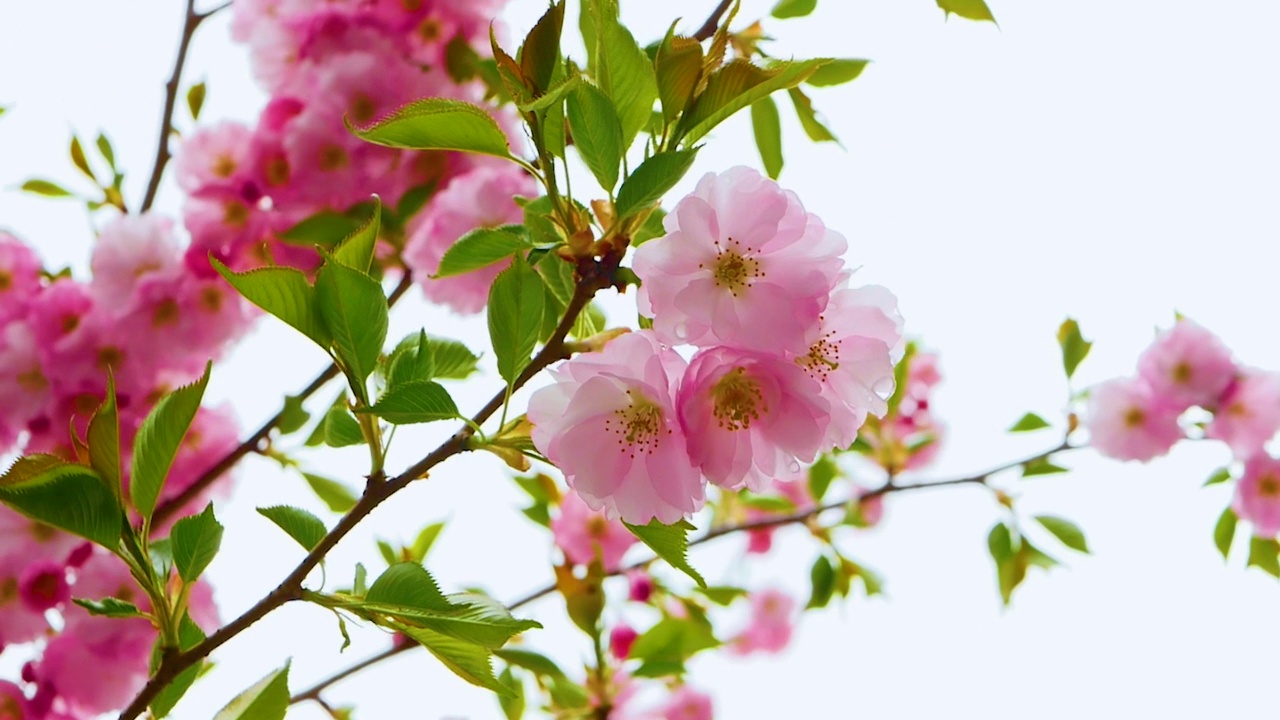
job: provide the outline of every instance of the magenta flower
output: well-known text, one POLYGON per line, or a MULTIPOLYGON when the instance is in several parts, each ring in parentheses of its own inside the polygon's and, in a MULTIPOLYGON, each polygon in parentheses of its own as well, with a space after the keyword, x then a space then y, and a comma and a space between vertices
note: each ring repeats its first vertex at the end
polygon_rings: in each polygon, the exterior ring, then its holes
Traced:
POLYGON ((624 623, 619 623, 612 628, 609 637, 609 647, 611 655, 618 660, 626 660, 632 646, 639 635, 635 629, 624 623))
POLYGON ((20 687, 8 681, 0 680, 0 719, 7 720, 24 720, 29 717, 35 716, 31 709, 30 704, 20 687))
POLYGON ((634 602, 647 603, 653 594, 654 584, 652 577, 643 569, 631 571, 627 575, 629 586, 628 599, 634 602))
POLYGON ((1253 526, 1255 537, 1273 537, 1280 533, 1280 460, 1263 453, 1259 453, 1246 461, 1244 472, 1237 484, 1232 506, 1238 516, 1250 522, 1253 526))
POLYGON ((1206 436, 1226 442, 1237 457, 1247 457, 1256 453, 1280 430, 1280 377, 1273 373, 1246 369, 1227 390, 1217 407, 1213 420, 1206 429, 1206 436))
POLYGON ((762 351, 804 353, 808 346, 805 335, 816 322, 843 272, 840 257, 846 248, 845 240, 804 210, 797 196, 751 169, 739 166, 719 175, 708 174, 665 220, 666 236, 643 244, 635 253, 634 270, 643 281, 637 299, 641 313, 653 318, 655 331, 664 342, 705 347, 720 344, 762 351))
POLYGON ((698 352, 686 372, 679 391, 680 418, 689 442, 689 456, 711 482, 726 488, 746 487, 759 492, 773 479, 813 460, 824 447, 824 438, 831 418, 829 402, 821 396, 821 386, 794 362, 763 354, 721 347, 698 352))
POLYGON ((676 353, 661 346, 651 332, 637 332, 615 338, 601 352, 579 355, 551 372, 556 382, 535 392, 528 403, 528 419, 535 426, 531 436, 536 447, 563 471, 569 484, 592 509, 601 509, 632 524, 644 524, 655 518, 669 524, 701 508, 706 498, 700 473, 689 459, 685 437, 674 406, 675 385, 686 364, 676 353))
POLYGON ((1216 407, 1220 397, 1234 379, 1237 369, 1229 349, 1211 332, 1190 320, 1182 319, 1161 335, 1139 358, 1139 375, 1145 379, 1155 393, 1181 410, 1194 405, 1210 408, 1216 407))
POLYGON ((1103 455, 1114 459, 1147 461, 1157 456, 1164 455, 1184 435, 1177 421, 1182 409, 1160 396, 1141 378, 1122 378, 1106 382, 1093 389, 1084 422, 1090 433, 1090 444, 1103 455))
POLYGON ((208 186, 233 184, 235 178, 244 174, 250 155, 253 133, 251 129, 239 122, 225 120, 215 124, 199 128, 183 141, 175 158, 175 176, 180 187, 189 194, 208 186))
POLYGON ((569 562, 585 566, 599 556, 606 571, 619 569, 622 558, 630 547, 636 543, 636 537, 618 521, 609 519, 603 512, 592 510, 576 493, 569 493, 562 499, 559 514, 550 521, 555 543, 562 551, 569 562))
POLYGON ((29 304, 40 290, 40 279, 41 261, 31 249, 11 234, 0 230, 0 323, 7 323, 21 316, 29 304))
POLYGON ((50 560, 32 562, 19 576, 19 593, 24 603, 29 610, 40 613, 59 606, 70 600, 70 586, 67 579, 66 569, 63 563, 50 560))

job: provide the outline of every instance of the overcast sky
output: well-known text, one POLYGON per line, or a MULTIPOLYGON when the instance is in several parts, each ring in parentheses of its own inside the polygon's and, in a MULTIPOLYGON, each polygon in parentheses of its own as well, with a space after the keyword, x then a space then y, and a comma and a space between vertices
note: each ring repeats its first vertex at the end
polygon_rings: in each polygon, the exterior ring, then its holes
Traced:
MULTIPOLYGON (((1037 3, 989 0, 1001 27, 945 19, 930 0, 823 0, 812 18, 767 24, 773 55, 863 57, 876 61, 855 84, 812 93, 844 147, 813 146, 787 117, 785 185, 849 241, 858 282, 882 283, 898 294, 909 332, 940 353, 946 378, 934 407, 951 428, 941 460, 920 479, 953 477, 1054 445, 1054 436, 1009 438, 1004 429, 1026 410, 1057 418, 1066 396, 1053 333, 1064 316, 1074 315, 1096 347, 1077 375, 1082 385, 1132 372, 1136 356, 1176 309, 1218 332, 1245 363, 1280 370, 1275 294, 1280 226, 1280 107, 1276 94, 1280 5, 1262 0, 1037 3)), ((847 553, 886 576, 888 597, 809 614, 785 656, 742 661, 718 656, 694 661, 692 682, 713 692, 722 717, 1228 717, 1272 711, 1280 634, 1280 582, 1236 561, 1226 568, 1210 542, 1213 524, 1230 493, 1198 487, 1228 456, 1224 448, 1203 444, 1146 466, 1112 463, 1083 452, 1064 460, 1074 473, 1021 483, 1006 479, 1023 512, 1063 514, 1083 526, 1096 555, 1066 558, 1071 568, 1032 574, 1008 611, 1001 610, 984 538, 999 513, 987 493, 971 487, 893 497, 881 529, 844 538, 847 553)), ((150 165, 159 106, 181 23, 179 2, 0 3, 0 105, 14 106, 0 121, 0 221, 38 248, 50 265, 85 265, 92 234, 81 209, 14 192, 21 180, 36 174, 74 183, 65 148, 71 132, 108 131, 131 178, 127 190, 135 205, 150 165)), ((518 495, 492 458, 460 458, 374 516, 328 560, 329 575, 345 581, 357 560, 378 568, 372 536, 406 541, 427 521, 452 518, 428 565, 447 588, 483 584, 499 599, 511 599, 548 581, 550 550, 517 512, 518 495)), ((317 608, 286 607, 218 652, 218 668, 193 690, 174 717, 201 718, 292 655, 296 689, 385 645, 378 631, 358 632, 344 657, 333 618, 317 608)), ((267 592, 299 559, 299 550, 252 509, 286 501, 320 510, 300 481, 265 462, 245 462, 233 500, 218 507, 229 531, 211 573, 226 618, 267 592)), ((362 718, 500 717, 492 697, 457 680, 423 653, 413 653, 334 689, 333 702, 359 701, 362 718)), ((267 322, 216 371, 209 395, 234 403, 246 427, 257 424, 320 369, 323 358, 277 325, 267 322)), ((187 77, 209 79, 206 117, 253 119, 264 98, 249 82, 245 49, 229 43, 226 13, 201 28, 187 77)), ((815 547, 793 531, 766 564, 742 565, 742 543, 731 539, 695 552, 694 564, 713 580, 777 582, 803 596, 815 547)), ((640 39, 656 39, 680 13, 698 25, 713 2, 627 1, 622 11, 640 39)), ((717 129, 691 176, 757 160, 744 116, 717 129)), ((526 638, 570 667, 589 656, 551 598, 531 609, 549 628, 526 638)), ((394 314, 393 336, 427 322, 432 333, 483 339, 483 323, 428 310, 415 293, 394 314)), ((362 468, 358 451, 335 451, 314 461, 330 475, 357 478, 362 468)), ((447 429, 403 434, 390 466, 408 463, 447 429)), ((509 19, 522 33, 546 5, 541 0, 513 0, 509 19)), ((492 377, 457 395, 465 410, 489 395, 492 377)), ((740 18, 764 17, 772 3, 746 0, 740 18)), ((158 207, 174 213, 181 199, 170 183, 158 207)), ((289 717, 323 718, 309 706, 289 717)), ((5 658, 2 675, 16 673, 17 660, 5 658)), ((626 319, 626 298, 610 307, 626 319)))

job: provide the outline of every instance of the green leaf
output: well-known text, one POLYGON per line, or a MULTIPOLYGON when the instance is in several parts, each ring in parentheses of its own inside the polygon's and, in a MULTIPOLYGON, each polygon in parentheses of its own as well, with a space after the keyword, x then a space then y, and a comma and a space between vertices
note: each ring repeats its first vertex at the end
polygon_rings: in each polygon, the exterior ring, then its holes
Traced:
POLYGON ((610 99, 599 89, 587 83, 582 83, 569 94, 567 101, 567 117, 574 144, 585 163, 605 191, 612 194, 618 180, 619 168, 623 155, 623 130, 616 111, 610 99))
POLYGON ((100 153, 110 168, 114 171, 116 168, 116 164, 114 151, 109 139, 104 134, 99 133, 96 139, 95 143, 100 153))
POLYGON ((482 268, 504 260, 529 248, 529 243, 521 233, 522 228, 518 226, 508 227, 481 227, 465 234, 447 250, 441 260, 434 278, 440 278, 458 275, 482 268))
POLYGON ((343 406, 335 406, 328 411, 322 423, 324 430, 324 442, 332 447, 344 447, 362 444, 366 442, 359 424, 347 409, 343 406))
POLYGON ((380 284, 365 274, 340 264, 327 261, 317 274, 315 293, 320 315, 333 338, 334 347, 345 368, 353 391, 358 399, 364 401, 366 397, 365 383, 375 367, 385 341, 388 327, 388 304, 380 284))
MULTIPOLYGON (((531 101, 520 105, 519 110, 526 113, 534 113, 546 111, 546 119, 544 123, 549 128, 555 124, 554 120, 558 117, 561 125, 563 122, 563 114, 555 114, 567 96, 583 79, 581 75, 575 74, 563 78, 557 82, 543 94, 531 101)), ((562 151, 556 154, 554 148, 548 148, 555 154, 561 155, 562 151)))
POLYGON ((310 553, 327 534, 327 529, 321 520, 306 510, 294 507, 281 505, 261 508, 257 508, 257 512, 274 523, 310 553))
MULTIPOLYGON (((162 690, 150 704, 151 714, 153 718, 162 718, 168 715, 195 681, 210 665, 201 660, 182 672, 162 690)), ((189 615, 184 615, 179 625, 179 646, 183 651, 194 647, 205 640, 205 634, 191 619, 189 615)))
POLYGON ((984 0, 936 0, 938 7, 944 10, 945 14, 949 15, 953 13, 966 19, 995 22, 993 15, 984 0))
POLYGON ((333 253, 333 259, 339 263, 367 275, 372 264, 377 238, 380 231, 382 210, 380 198, 374 195, 371 213, 368 219, 362 223, 341 242, 333 253))
POLYGON ((100 476, 118 499, 122 497, 123 489, 121 471, 121 454, 118 409, 113 375, 109 371, 106 393, 103 401, 90 420, 87 431, 90 464, 100 476))
POLYGON ((1232 508, 1228 506, 1224 510, 1216 524, 1213 533, 1215 545, 1223 557, 1224 561, 1228 559, 1229 555, 1237 530, 1238 517, 1232 508))
POLYGON ((811 587, 811 595, 805 609, 823 608, 829 603, 834 591, 836 576, 835 569, 825 556, 819 555, 810 571, 811 587))
POLYGON ((1214 485, 1226 482, 1232 479, 1230 471, 1228 467, 1222 467, 1213 472, 1205 482, 1202 487, 1214 485))
POLYGON ((653 63, 628 29, 619 22, 614 12, 606 11, 601 14, 601 34, 598 41, 598 54, 595 74, 601 89, 611 102, 620 123, 622 153, 631 145, 638 134, 648 123, 659 94, 653 63))
POLYGON ((700 651, 716 647, 720 644, 706 624, 687 619, 665 618, 638 637, 632 646, 629 658, 642 660, 643 664, 633 675, 640 677, 649 677, 667 674, 670 669, 681 670, 685 661, 700 651))
POLYGON ((415 335, 411 334, 398 343, 387 361, 386 378, 387 389, 389 389, 401 384, 417 380, 430 380, 435 373, 434 358, 425 331, 421 330, 415 335))
POLYGON ((605 330, 607 322, 603 312, 593 301, 587 305, 575 320, 574 325, 570 332, 571 336, 578 339, 583 339, 591 337, 605 330))
POLYGON ((482 646, 460 640, 429 629, 394 623, 394 627, 422 645, 455 674, 470 683, 493 691, 500 694, 510 694, 509 690, 494 677, 490 660, 491 652, 482 646))
POLYGON ((313 492, 327 506, 335 513, 346 513, 357 503, 358 499, 355 494, 342 483, 322 476, 303 472, 303 476, 313 492))
POLYGON ((96 181, 96 177, 89 165, 81 143, 77 136, 73 135, 70 145, 70 156, 75 167, 91 180, 96 181))
POLYGON ((1058 340, 1062 350, 1063 365, 1068 379, 1072 377, 1076 369, 1088 354, 1092 346, 1092 342, 1087 341, 1082 337, 1078 323, 1069 318, 1063 322, 1058 331, 1058 340))
POLYGON ((550 86, 552 77, 559 59, 560 41, 564 17, 564 4, 561 0, 552 4, 527 35, 518 53, 522 74, 531 83, 536 95, 545 92, 550 86))
POLYGON ((663 152, 657 153, 642 162, 623 182, 617 196, 616 211, 619 218, 623 220, 657 202, 681 179, 693 164, 697 150, 690 150, 663 152))
POLYGON ((508 692, 497 696, 506 720, 520 720, 524 715, 526 708, 526 701, 523 681, 513 673, 508 665, 498 677, 498 681, 508 692))
POLYGON ((1068 472, 1067 468, 1058 465, 1054 463, 1048 458, 1038 458, 1023 464, 1022 478, 1068 472))
POLYGON ((664 236, 666 232, 663 222, 666 214, 661 208, 655 207, 646 218, 643 224, 633 232, 631 247, 638 247, 649 240, 664 236))
POLYGON ((362 224, 360 220, 346 213, 342 213, 331 210, 322 210, 304 219, 281 233, 278 237, 288 243, 310 246, 334 247, 347 237, 358 230, 362 224))
POLYGON ((186 95, 186 101, 191 116, 193 120, 198 120, 206 97, 207 91, 206 83, 202 81, 191 86, 186 95))
POLYGON ((526 669, 542 677, 557 678, 563 678, 567 677, 554 661, 542 654, 522 648, 503 648, 494 651, 494 655, 511 665, 526 669))
POLYGON ((199 380, 165 395, 145 418, 134 440, 130 479, 130 496, 135 509, 149 522, 175 456, 200 406, 210 376, 211 364, 207 364, 203 375, 199 380))
POLYGON ((511 386, 528 364, 537 340, 543 317, 545 301, 543 282, 537 272, 521 257, 517 256, 510 267, 499 274, 491 287, 488 302, 488 326, 500 376, 511 386))
POLYGON ((29 179, 22 184, 21 190, 48 197, 65 197, 73 195, 70 191, 51 181, 40 179, 29 179))
POLYGON ((213 720, 283 720, 289 707, 290 695, 287 683, 289 664, 269 674, 240 694, 214 716, 213 720))
POLYGON ((720 68, 709 77, 706 87, 680 121, 679 125, 681 142, 688 148, 730 116, 778 90, 788 89, 802 83, 819 68, 828 63, 830 59, 817 59, 794 62, 779 62, 767 68, 761 68, 744 59, 737 59, 720 68))
POLYGON ((1070 521, 1059 517, 1044 515, 1037 515, 1034 519, 1067 547, 1085 554, 1090 552, 1083 532, 1079 527, 1070 521))
POLYGON ((1033 413, 1026 413, 1007 431, 1012 433, 1033 431, 1046 428, 1051 427, 1049 423, 1041 417, 1033 413))
POLYGON ((444 521, 427 525, 418 535, 409 550, 411 556, 414 561, 420 563, 424 560, 441 532, 445 526, 444 521))
POLYGON ((813 12, 817 4, 817 0, 780 0, 774 7, 771 13, 773 17, 780 19, 785 19, 806 16, 813 12))
POLYGON ((116 618, 123 618, 144 617, 143 613, 132 603, 112 597, 108 597, 98 600, 76 597, 71 600, 77 605, 85 609, 92 615, 116 618))
POLYGON ((208 566, 218 552, 223 535, 224 529, 214 516, 212 502, 200 514, 182 518, 175 523, 170 534, 170 538, 174 563, 180 577, 187 583, 194 583, 208 566))
POLYGON ((815 87, 829 87, 849 82, 859 77, 870 61, 863 59, 833 59, 827 64, 817 69, 805 82, 809 85, 815 87))
POLYGON ((1014 557, 1014 548, 1012 535, 1009 527, 1002 523, 994 526, 991 530, 988 537, 988 546, 991 557, 999 563, 1010 560, 1014 557))
POLYGON ((792 87, 787 91, 802 127, 812 142, 838 142, 837 138, 818 118, 817 114, 812 105, 812 101, 797 87, 792 87))
POLYGON ((435 580, 421 564, 413 562, 401 562, 392 565, 376 580, 365 595, 365 602, 439 611, 449 611, 455 609, 454 604, 446 599, 435 580))
POLYGON ((713 603, 723 606, 728 606, 737 599, 741 597, 745 597, 749 592, 745 589, 740 587, 728 586, 709 586, 704 588, 701 587, 696 589, 713 603))
POLYGON ((385 146, 421 150, 452 150, 491 155, 504 158, 510 157, 507 141, 503 131, 489 114, 480 107, 460 101, 441 98, 428 98, 411 103, 370 125, 360 128, 352 128, 353 133, 364 140, 385 146))
POLYGON ((705 588, 707 584, 701 575, 688 563, 687 556, 688 543, 687 532, 695 528, 685 519, 670 525, 661 524, 655 519, 646 525, 640 526, 624 523, 628 529, 647 545, 661 558, 673 567, 683 572, 693 579, 700 586, 705 588))
POLYGON ((379 539, 376 544, 381 555, 385 562, 390 566, 402 561, 396 550, 387 542, 379 539))
POLYGON ((438 379, 451 379, 460 380, 468 378, 477 368, 479 357, 459 341, 448 339, 429 337, 428 340, 434 363, 434 377, 438 379))
POLYGON ((751 118, 756 144, 768 176, 776 180, 783 167, 782 143, 780 119, 776 104, 771 97, 767 96, 751 104, 751 118))
POLYGON ((411 381, 392 386, 373 406, 357 411, 363 413, 371 413, 395 425, 403 425, 453 419, 459 417, 459 411, 449 393, 437 383, 430 381, 411 381))
POLYGON ((280 412, 276 427, 282 434, 289 434, 301 429, 310 418, 310 413, 304 409, 302 397, 291 395, 285 397, 283 407, 280 412))
POLYGON ((808 469, 808 489, 815 502, 820 503, 825 496, 833 480, 840 475, 839 467, 830 456, 823 455, 808 469))
POLYGON ((1280 542, 1273 538, 1260 538, 1255 536, 1251 538, 1249 555, 1247 565, 1249 567, 1255 566, 1276 577, 1280 578, 1280 542))
POLYGON ((693 39, 674 36, 674 22, 657 51, 654 62, 658 89, 664 123, 669 124, 675 121, 688 107, 702 73, 703 51, 701 44, 693 39))
POLYGON ((297 330, 327 351, 332 340, 330 333, 320 315, 315 291, 301 272, 288 267, 264 267, 240 273, 233 272, 211 256, 210 261, 214 268, 246 299, 297 330))

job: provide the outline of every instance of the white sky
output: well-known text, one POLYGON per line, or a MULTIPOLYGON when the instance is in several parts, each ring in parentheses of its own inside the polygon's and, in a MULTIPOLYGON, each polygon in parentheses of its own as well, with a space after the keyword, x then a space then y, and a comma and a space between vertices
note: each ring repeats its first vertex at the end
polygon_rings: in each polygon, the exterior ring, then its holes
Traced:
MULTIPOLYGON (((1280 369, 1280 345, 1271 320, 1280 234, 1280 105, 1275 98, 1280 5, 1262 0, 1035 3, 989 0, 1002 27, 944 20, 929 0, 823 0, 813 18, 769 23, 778 55, 868 57, 876 61, 855 84, 811 93, 847 149, 812 146, 789 121, 783 182, 850 241, 859 281, 884 283, 898 294, 911 333, 941 352, 946 379, 934 407, 952 428, 942 459, 924 478, 948 478, 1048 447, 1054 438, 1008 438, 1002 430, 1026 410, 1053 417, 1065 397, 1053 331, 1071 313, 1097 345, 1077 377, 1084 384, 1131 372, 1137 354, 1176 309, 1217 331, 1247 364, 1280 369)), ((985 492, 968 487, 893 498, 881 529, 845 538, 847 552, 886 576, 889 598, 810 613, 786 656, 748 661, 713 656, 694 662, 693 682, 714 692, 721 717, 1228 717, 1271 712, 1280 640, 1280 583, 1256 570, 1222 566, 1209 535, 1230 491, 1198 484, 1228 456, 1220 446, 1184 447, 1150 466, 1120 465, 1082 453, 1065 461, 1076 472, 1011 486, 1024 513, 1052 512, 1078 521, 1096 555, 1068 558, 1071 569, 1032 574, 1008 611, 1001 612, 984 538, 998 511, 985 492)), ((131 177, 127 195, 136 205, 151 159, 161 95, 180 25, 180 2, 0 3, 0 105, 14 105, 0 121, 0 222, 39 248, 49 263, 84 266, 91 235, 82 210, 13 191, 32 174, 76 182, 65 152, 70 131, 108 130, 131 177)), ((518 495, 495 460, 460 458, 379 512, 330 557, 330 574, 345 581, 357 560, 379 568, 371 536, 408 540, 425 522, 451 517, 428 566, 447 588, 481 583, 502 600, 547 582, 549 550, 515 511, 518 495)), ((362 631, 344 657, 331 616, 298 605, 277 613, 217 653, 218 668, 188 695, 175 718, 206 718, 229 697, 292 655, 295 690, 384 646, 384 636, 362 631)), ((211 573, 226 618, 268 591, 300 559, 297 549, 252 508, 287 501, 320 510, 299 481, 258 460, 242 467, 234 500, 217 509, 229 529, 211 573)), ((333 702, 359 701, 360 717, 500 717, 491 695, 461 683, 423 653, 413 653, 331 691, 333 702)), ((233 400, 246 426, 255 425, 322 366, 320 356, 266 321, 215 373, 211 396, 233 400)), ((228 43, 225 14, 208 23, 196 40, 187 78, 210 80, 206 118, 253 118, 263 99, 249 84, 245 49, 228 43)), ((804 596, 814 547, 793 531, 766 564, 742 566, 741 543, 730 540, 697 552, 693 563, 712 579, 777 580, 804 596)), ((677 14, 699 23, 713 2, 630 1, 623 12, 639 38, 656 38, 677 14)), ((757 160, 744 116, 718 130, 691 175, 757 160)), ((570 666, 589 654, 552 599, 533 608, 549 629, 526 638, 570 666)), ((463 337, 483 334, 483 324, 427 312, 416 296, 396 311, 394 337, 426 321, 432 332, 463 337)), ((402 434, 391 467, 410 462, 448 429, 402 434)), ((335 451, 314 461, 327 474, 355 478, 362 471, 359 451, 335 451)), ((540 0, 513 0, 509 17, 522 30, 546 7, 540 0)), ((489 395, 482 383, 457 395, 464 410, 489 395)), ((771 2, 747 0, 741 18, 764 16, 771 2)), ((170 184, 159 206, 172 213, 181 200, 170 184)), ((314 705, 289 717, 323 718, 314 705)))

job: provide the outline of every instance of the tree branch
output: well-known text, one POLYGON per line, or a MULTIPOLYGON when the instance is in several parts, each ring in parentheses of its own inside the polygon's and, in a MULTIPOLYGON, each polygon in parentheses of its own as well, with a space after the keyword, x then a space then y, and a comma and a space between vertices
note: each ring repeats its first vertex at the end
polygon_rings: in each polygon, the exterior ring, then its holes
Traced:
POLYGON ((171 156, 169 148, 169 137, 173 131, 172 120, 184 66, 191 42, 196 30, 204 19, 221 9, 217 8, 207 13, 199 13, 195 11, 195 0, 187 0, 184 23, 177 55, 171 75, 165 85, 165 98, 157 147, 154 161, 144 198, 140 207, 140 212, 145 212, 151 208, 154 203, 165 168, 171 156))
MULTIPOLYGON (((251 435, 201 475, 198 479, 176 496, 161 503, 153 513, 153 524, 161 524, 197 497, 248 454, 261 449, 262 443, 268 439, 271 433, 280 423, 285 413, 283 409, 266 421, 251 435)), ((330 365, 296 396, 301 401, 305 401, 340 373, 335 365, 330 365)), ((413 284, 410 275, 407 270, 388 298, 388 306, 392 308, 413 284)))
POLYGON ((733 0, 721 0, 701 27, 696 31, 692 37, 697 40, 702 41, 712 38, 719 26, 720 19, 732 4, 733 0))

